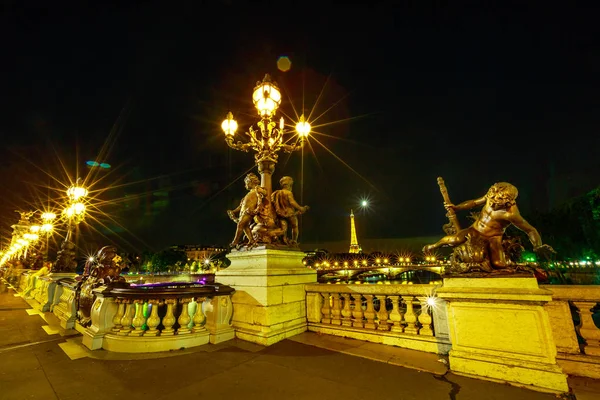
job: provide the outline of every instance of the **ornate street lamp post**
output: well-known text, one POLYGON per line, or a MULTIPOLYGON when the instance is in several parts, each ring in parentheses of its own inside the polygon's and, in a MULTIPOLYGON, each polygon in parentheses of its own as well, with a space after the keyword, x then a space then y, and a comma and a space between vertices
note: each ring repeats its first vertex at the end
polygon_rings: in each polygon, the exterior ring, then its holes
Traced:
POLYGON ((266 189, 269 197, 272 191, 271 179, 278 157, 277 153, 281 150, 288 153, 302 148, 311 130, 310 124, 305 119, 303 114, 296 126, 296 133, 298 137, 294 144, 287 144, 283 137, 291 132, 285 130, 284 118, 280 117, 279 124, 274 121, 276 111, 281 103, 281 93, 276 83, 271 81, 270 75, 266 74, 262 82, 258 82, 253 92, 252 99, 261 119, 257 123, 258 131, 251 126, 247 132, 243 133, 249 138, 246 143, 233 141, 238 125, 230 111, 221 126, 225 134, 226 142, 231 148, 247 152, 251 149, 256 151, 255 159, 261 178, 261 186, 266 189))
MULTIPOLYGON (((253 202, 248 198, 254 190, 257 196, 255 211, 253 211, 258 228, 253 229, 253 238, 247 238, 252 243, 270 243, 273 237, 282 235, 281 230, 275 226, 278 218, 271 202, 272 186, 272 177, 278 158, 278 152, 282 150, 288 153, 303 148, 305 141, 311 131, 311 127, 302 114, 295 127, 295 141, 291 130, 287 132, 283 116, 277 124, 275 121, 275 114, 281 102, 281 93, 277 85, 267 73, 262 81, 257 83, 252 95, 252 99, 260 118, 257 124, 258 130, 251 126, 244 134, 246 138, 245 142, 233 140, 239 125, 230 111, 221 126, 225 134, 225 139, 228 146, 236 150, 247 152, 251 150, 256 151, 255 160, 260 176, 260 188, 254 188, 249 175, 246 183, 249 193, 243 201, 249 211, 248 203, 253 202)), ((245 215, 242 209, 236 211, 240 213, 239 218, 230 213, 230 217, 238 224, 238 230, 243 229, 240 225, 245 215)), ((237 245, 239 235, 237 234, 232 245, 237 245)), ((248 231, 245 232, 248 237, 248 231)))
POLYGON ((287 131, 283 117, 276 123, 275 114, 281 102, 281 94, 276 84, 266 75, 262 82, 258 82, 253 92, 252 98, 260 119, 256 124, 258 128, 251 127, 243 134, 246 138, 245 142, 233 140, 238 125, 230 112, 222 125, 226 142, 231 148, 247 152, 251 150, 255 151, 255 160, 261 180, 252 172, 245 177, 247 193, 235 210, 228 210, 229 217, 237 224, 235 236, 229 246, 240 250, 243 246, 248 251, 231 251, 227 257, 231 262, 229 267, 215 272, 215 280, 221 284, 230 285, 246 295, 232 298, 234 310, 232 324, 239 338, 263 345, 268 345, 306 330, 307 318, 305 297, 286 300, 286 312, 281 312, 281 300, 271 295, 273 287, 280 287, 283 281, 290 283, 285 289, 294 292, 302 292, 306 284, 317 283, 316 271, 308 268, 301 262, 305 255, 297 246, 298 230, 298 214, 304 213, 309 207, 299 205, 294 199, 292 192, 293 178, 285 175, 279 181, 281 188, 273 191, 272 177, 280 151, 289 152, 302 149, 311 130, 310 125, 302 115, 292 130, 287 131), (289 227, 292 235, 288 238, 287 233, 289 227))
POLYGON ((55 272, 73 272, 77 265, 75 259, 75 244, 72 242, 73 230, 78 224, 84 220, 85 216, 86 207, 83 201, 89 191, 81 185, 79 177, 76 183, 66 191, 68 199, 67 207, 62 211, 64 216, 67 220, 67 232, 64 240, 58 253, 54 269, 55 272))
POLYGON ((45 239, 44 260, 46 262, 48 258, 49 248, 49 238, 53 231, 54 227, 53 222, 56 217, 56 214, 52 212, 43 212, 41 216, 42 220, 42 224, 40 227, 40 231, 43 235, 45 239))
POLYGON ((62 211, 68 221, 67 241, 72 235, 73 225, 77 226, 80 222, 84 220, 85 216, 86 207, 82 200, 88 195, 88 190, 80 184, 80 179, 78 179, 76 183, 67 190, 68 202, 68 206, 62 211))

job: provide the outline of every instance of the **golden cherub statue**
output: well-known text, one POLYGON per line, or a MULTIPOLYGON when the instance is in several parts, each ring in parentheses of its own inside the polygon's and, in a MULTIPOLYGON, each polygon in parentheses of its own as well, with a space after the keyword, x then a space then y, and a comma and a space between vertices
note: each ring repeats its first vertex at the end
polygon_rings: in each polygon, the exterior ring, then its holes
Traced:
POLYGON ((448 212, 448 216, 454 227, 448 231, 452 232, 435 243, 424 247, 423 251, 427 253, 440 247, 447 246, 455 248, 451 268, 451 272, 467 272, 478 269, 487 272, 492 272, 498 270, 513 271, 524 266, 508 256, 505 248, 507 244, 504 234, 507 228, 512 225, 526 233, 536 253, 543 256, 547 256, 555 252, 551 246, 544 244, 538 231, 522 217, 516 203, 518 192, 517 188, 511 184, 506 182, 494 183, 484 196, 455 205, 449 200, 443 179, 438 178, 438 183, 444 199, 444 206, 448 212), (460 229, 455 212, 474 208, 479 206, 483 206, 472 225, 464 229, 460 229))

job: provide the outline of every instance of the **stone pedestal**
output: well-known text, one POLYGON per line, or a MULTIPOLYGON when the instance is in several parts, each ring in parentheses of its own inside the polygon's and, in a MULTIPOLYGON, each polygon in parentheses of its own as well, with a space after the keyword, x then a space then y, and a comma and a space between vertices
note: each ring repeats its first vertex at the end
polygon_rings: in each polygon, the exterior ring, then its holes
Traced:
POLYGON ((307 330, 305 284, 317 282, 317 272, 304 266, 302 260, 305 254, 301 251, 259 248, 250 250, 233 251, 227 256, 231 261, 231 266, 215 274, 216 282, 231 286, 237 290, 232 297, 233 307, 233 325, 237 338, 267 346, 307 330))
POLYGON ((567 377, 556 363, 556 350, 548 315, 543 305, 552 300, 552 293, 548 290, 540 289, 535 278, 527 276, 513 276, 492 278, 469 278, 453 277, 444 279, 444 286, 436 291, 438 296, 448 302, 447 306, 452 346, 449 357, 451 371, 463 375, 503 382, 536 390, 559 393, 568 392, 567 377))

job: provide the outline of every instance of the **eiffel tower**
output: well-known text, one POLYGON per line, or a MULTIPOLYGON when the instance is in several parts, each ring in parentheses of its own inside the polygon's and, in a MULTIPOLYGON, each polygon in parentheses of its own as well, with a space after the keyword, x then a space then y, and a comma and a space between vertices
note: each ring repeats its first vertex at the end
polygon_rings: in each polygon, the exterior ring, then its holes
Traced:
POLYGON ((355 225, 354 218, 353 210, 351 210, 350 218, 351 224, 351 241, 350 246, 349 253, 360 253, 363 251, 362 250, 358 243, 357 238, 355 225))

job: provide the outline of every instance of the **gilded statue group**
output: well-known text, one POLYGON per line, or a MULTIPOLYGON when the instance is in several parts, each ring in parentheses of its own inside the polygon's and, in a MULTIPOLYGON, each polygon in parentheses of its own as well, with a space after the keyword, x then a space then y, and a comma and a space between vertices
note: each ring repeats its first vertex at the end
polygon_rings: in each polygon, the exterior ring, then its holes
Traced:
POLYGON ((279 180, 281 188, 273 192, 270 197, 266 189, 261 186, 258 176, 250 172, 245 178, 245 186, 248 191, 236 209, 226 211, 228 215, 237 225, 235 236, 229 247, 239 249, 243 246, 250 248, 260 244, 280 245, 290 247, 297 247, 299 234, 298 215, 307 211, 310 207, 298 205, 292 192, 293 179, 286 175, 279 180))
POLYGON ((81 325, 88 326, 91 322, 91 308, 97 296, 92 291, 100 286, 107 285, 115 286, 122 285, 128 285, 124 277, 120 275, 122 268, 122 257, 118 255, 116 246, 105 246, 98 251, 96 256, 87 261, 76 292, 78 305, 77 318, 81 325))
MULTIPOLYGON (((519 260, 523 247, 517 238, 505 236, 506 228, 513 226, 526 233, 535 253, 542 257, 548 257, 555 252, 551 246, 543 244, 539 232, 521 216, 516 201, 519 192, 514 185, 506 182, 494 183, 484 196, 455 205, 451 202, 443 178, 437 178, 449 222, 443 226, 446 235, 437 242, 423 247, 423 253, 429 253, 441 247, 453 247, 450 266, 446 270, 446 274, 481 273, 508 273, 531 270, 529 266, 519 260), (474 221, 468 228, 461 228, 456 212, 473 209, 481 206, 481 211, 472 214, 474 221)), ((235 210, 227 210, 228 215, 237 225, 234 238, 230 246, 237 249, 243 247, 252 248, 259 244, 277 244, 285 246, 297 246, 298 234, 298 215, 307 211, 308 207, 297 203, 292 192, 293 179, 287 175, 280 179, 281 189, 274 191, 269 198, 267 190, 260 185, 260 180, 253 172, 245 177, 245 185, 248 192, 235 210)))
POLYGON ((510 183, 502 182, 493 184, 484 196, 455 205, 450 200, 442 177, 437 179, 443 197, 449 223, 443 226, 447 235, 435 243, 424 247, 423 252, 428 253, 438 248, 447 246, 453 248, 451 259, 451 264, 445 273, 452 274, 460 274, 473 272, 482 273, 512 273, 521 270, 525 271, 530 269, 527 264, 519 262, 520 254, 523 248, 516 238, 506 236, 505 231, 511 225, 526 233, 535 253, 543 257, 548 257, 555 252, 551 246, 542 243, 541 237, 537 230, 522 217, 516 203, 518 192, 517 188, 510 183), (456 211, 473 209, 477 207, 482 207, 480 212, 472 214, 474 221, 469 227, 461 229, 457 216, 456 211))

